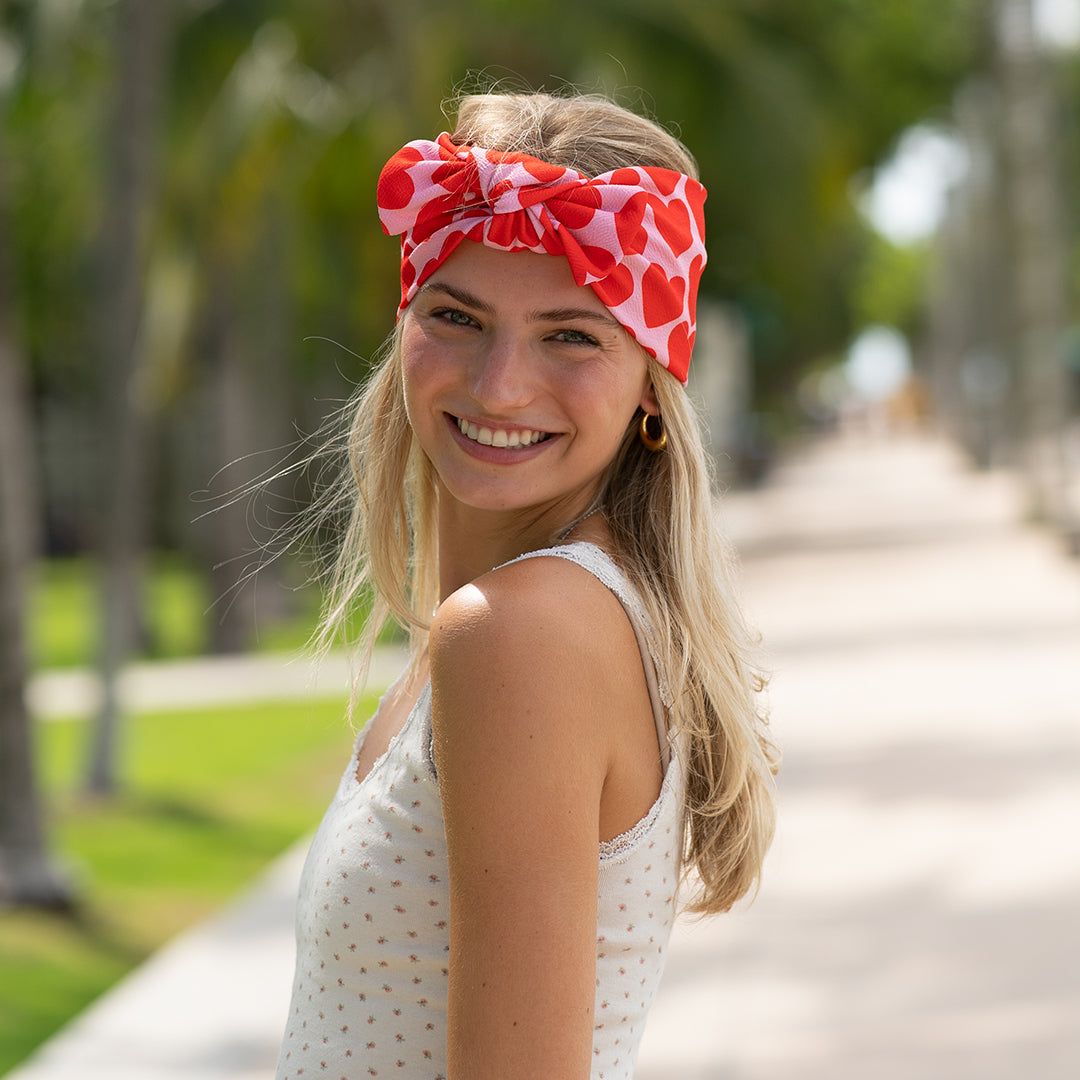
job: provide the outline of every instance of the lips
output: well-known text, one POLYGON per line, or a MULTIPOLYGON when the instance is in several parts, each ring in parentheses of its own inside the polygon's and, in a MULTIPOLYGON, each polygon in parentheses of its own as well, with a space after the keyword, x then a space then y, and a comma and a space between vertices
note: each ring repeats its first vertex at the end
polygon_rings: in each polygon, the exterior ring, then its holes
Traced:
POLYGON ((527 448, 550 438, 550 433, 532 429, 514 429, 492 428, 474 423, 463 418, 454 417, 459 431, 467 438, 482 445, 508 449, 527 448))

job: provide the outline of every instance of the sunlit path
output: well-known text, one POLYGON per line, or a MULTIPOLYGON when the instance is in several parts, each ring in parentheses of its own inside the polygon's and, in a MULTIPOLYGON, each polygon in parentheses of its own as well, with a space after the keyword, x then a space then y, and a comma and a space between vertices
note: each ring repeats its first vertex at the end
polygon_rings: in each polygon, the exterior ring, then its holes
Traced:
POLYGON ((642 1052, 637 1080, 922 1080, 1006 1080, 1073 1077, 1080 1057, 1080 627, 1080 565, 1066 561, 1053 538, 1020 525, 1017 491, 1010 478, 970 474, 950 451, 932 441, 847 441, 815 446, 780 472, 766 491, 729 499, 728 520, 743 552, 746 601, 770 644, 776 673, 771 696, 777 731, 784 747, 781 825, 760 898, 750 910, 680 929, 642 1052))

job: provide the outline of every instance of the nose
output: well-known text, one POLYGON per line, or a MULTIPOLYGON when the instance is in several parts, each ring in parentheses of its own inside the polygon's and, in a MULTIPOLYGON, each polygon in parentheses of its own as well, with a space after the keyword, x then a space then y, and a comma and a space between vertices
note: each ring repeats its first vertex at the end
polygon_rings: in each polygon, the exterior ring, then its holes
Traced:
POLYGON ((489 336, 475 354, 470 389, 476 401, 491 413, 521 407, 533 399, 536 391, 537 374, 535 357, 526 337, 506 330, 489 336))

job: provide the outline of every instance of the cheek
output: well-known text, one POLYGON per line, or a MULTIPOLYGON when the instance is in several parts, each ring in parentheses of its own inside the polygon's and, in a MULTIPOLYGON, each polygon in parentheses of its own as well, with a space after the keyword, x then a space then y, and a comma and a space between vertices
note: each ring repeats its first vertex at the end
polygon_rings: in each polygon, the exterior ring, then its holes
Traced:
POLYGON ((615 438, 619 441, 633 423, 648 385, 647 376, 643 371, 639 374, 635 366, 627 370, 608 371, 600 378, 585 378, 573 386, 567 386, 565 400, 573 402, 581 415, 595 418, 587 426, 604 433, 605 438, 615 438))
POLYGON ((405 328, 402 339, 401 364, 404 398, 410 422, 414 423, 425 400, 437 390, 440 374, 444 374, 445 364, 440 364, 437 353, 421 332, 405 328))
POLYGON ((601 458, 607 463, 614 459, 634 422, 636 403, 616 393, 614 398, 595 400, 580 399, 580 407, 574 415, 578 444, 592 459, 601 458))

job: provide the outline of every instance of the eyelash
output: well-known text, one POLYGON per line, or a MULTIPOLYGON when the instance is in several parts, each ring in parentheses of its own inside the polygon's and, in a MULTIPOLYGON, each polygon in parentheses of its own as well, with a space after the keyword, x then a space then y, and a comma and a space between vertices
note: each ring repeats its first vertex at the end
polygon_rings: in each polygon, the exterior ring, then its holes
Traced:
MULTIPOLYGON (((599 343, 596 338, 584 331, 576 329, 565 329, 555 332, 552 336, 553 340, 561 344, 596 348, 599 343)), ((478 326, 477 321, 466 312, 456 308, 438 308, 432 311, 432 316, 453 326, 461 327, 478 326)))
POLYGON ((433 311, 431 316, 456 326, 461 326, 476 325, 476 320, 465 312, 459 309, 449 308, 441 308, 433 311))
POLYGON ((598 341, 586 332, 579 330, 563 330, 556 333, 555 338, 561 339, 562 343, 594 347, 598 346, 598 341))

